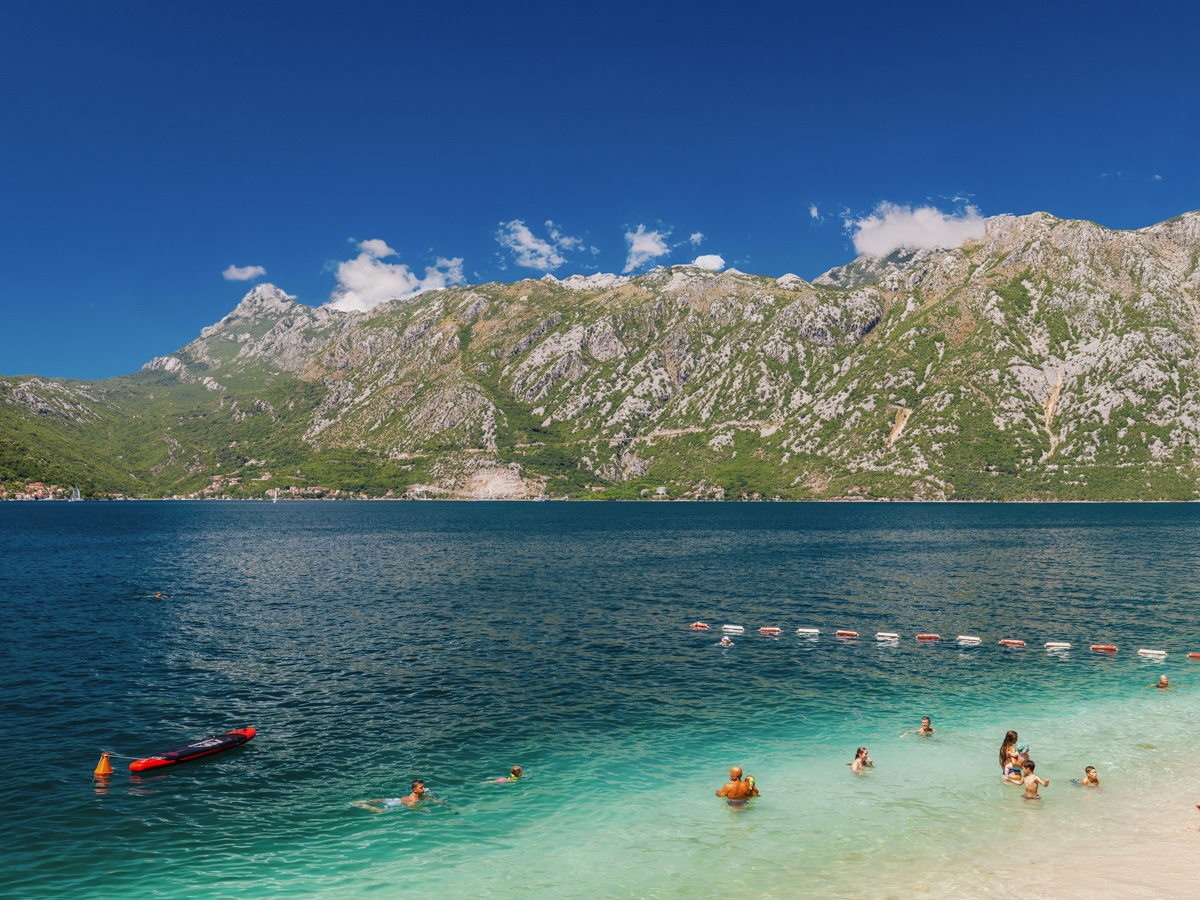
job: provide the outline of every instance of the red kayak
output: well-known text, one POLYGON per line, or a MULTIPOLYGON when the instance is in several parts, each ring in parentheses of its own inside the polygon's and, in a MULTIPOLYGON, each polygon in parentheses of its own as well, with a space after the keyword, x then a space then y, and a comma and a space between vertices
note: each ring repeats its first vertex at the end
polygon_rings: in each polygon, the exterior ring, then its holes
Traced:
POLYGON ((252 726, 209 737, 153 756, 136 760, 128 766, 132 772, 139 772, 184 762, 210 755, 242 745, 254 738, 256 731, 252 726))

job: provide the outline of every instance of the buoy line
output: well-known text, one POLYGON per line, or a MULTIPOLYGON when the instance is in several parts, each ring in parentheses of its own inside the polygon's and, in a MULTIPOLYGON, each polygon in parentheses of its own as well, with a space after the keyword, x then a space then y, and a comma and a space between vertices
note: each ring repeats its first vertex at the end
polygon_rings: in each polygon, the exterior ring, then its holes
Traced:
MULTIPOLYGON (((1073 649, 1073 644, 1067 641, 1051 640, 1042 644, 1045 650, 1059 653, 1073 649)), ((1144 658, 1161 660, 1168 656, 1168 650, 1141 647, 1136 654, 1144 658)), ((915 636, 917 641, 923 644, 932 644, 942 641, 942 634, 933 632, 918 632, 915 636)), ((875 633, 876 640, 881 643, 893 643, 899 641, 902 636, 897 632, 880 631, 875 633)), ((1087 645, 1092 652, 1103 654, 1116 654, 1119 649, 1116 644, 1096 644, 1087 645)), ((974 646, 982 643, 982 638, 975 635, 959 634, 956 640, 961 647, 974 646)), ((998 640, 998 645, 1012 649, 1026 648, 1026 640, 1017 638, 1003 638, 998 640)), ((834 637, 846 640, 853 640, 859 638, 859 631, 848 628, 834 630, 834 637)), ((815 638, 821 634, 821 628, 803 626, 796 629, 795 634, 802 637, 815 638)), ((745 626, 733 624, 721 625, 721 631, 727 634, 744 634, 745 626)), ((761 635, 778 636, 783 633, 779 626, 762 626, 757 630, 761 635)), ((689 626, 692 630, 705 631, 710 628, 706 622, 697 620, 689 626)), ((1191 660, 1200 660, 1200 652, 1188 652, 1186 657, 1191 660)))

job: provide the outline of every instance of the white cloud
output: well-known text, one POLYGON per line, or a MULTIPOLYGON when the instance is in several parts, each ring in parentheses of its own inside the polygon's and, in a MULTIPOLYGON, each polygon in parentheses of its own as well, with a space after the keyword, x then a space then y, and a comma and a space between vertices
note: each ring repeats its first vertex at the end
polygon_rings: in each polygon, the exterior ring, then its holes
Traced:
POLYGON ((816 204, 812 203, 809 208, 809 214, 811 219, 819 221, 821 220, 820 212, 816 204))
POLYGON ((255 265, 241 267, 230 265, 222 273, 224 279, 228 281, 246 281, 266 275, 266 270, 264 267, 255 265))
POLYGON ((1153 176, 1153 180, 1157 182, 1158 181, 1162 181, 1164 177, 1160 175, 1162 174, 1156 174, 1153 176))
POLYGON ((355 258, 339 263, 336 269, 337 286, 326 306, 345 311, 366 311, 387 300, 409 298, 424 291, 440 289, 463 282, 462 258, 438 258, 435 265, 426 267, 424 277, 419 277, 403 264, 388 263, 381 261, 396 254, 383 240, 372 239, 357 243, 360 253, 355 258))
POLYGON ((643 266, 653 259, 666 255, 671 251, 665 240, 671 232, 646 231, 645 226, 640 224, 635 232, 626 232, 625 237, 629 247, 626 265, 622 273, 627 274, 643 266))
POLYGON ((985 220, 973 206, 968 206, 958 213, 949 214, 930 206, 914 208, 885 202, 880 204, 872 214, 860 219, 846 219, 846 226, 852 236, 856 253, 883 256, 901 248, 912 249, 954 248, 971 238, 982 238, 985 232, 985 220))
POLYGON ((725 268, 725 261, 720 255, 712 254, 707 255, 702 255, 698 257, 693 261, 692 265, 713 271, 720 271, 725 268))
POLYGON ((704 237, 703 233, 699 232, 694 232, 696 233, 691 234, 689 240, 692 245, 697 246, 703 241, 704 237))
POLYGON ((545 223, 550 240, 539 238, 519 219, 502 224, 496 235, 497 242, 512 252, 517 265, 550 273, 565 263, 566 259, 563 253, 583 248, 583 241, 579 238, 566 235, 549 219, 545 223))

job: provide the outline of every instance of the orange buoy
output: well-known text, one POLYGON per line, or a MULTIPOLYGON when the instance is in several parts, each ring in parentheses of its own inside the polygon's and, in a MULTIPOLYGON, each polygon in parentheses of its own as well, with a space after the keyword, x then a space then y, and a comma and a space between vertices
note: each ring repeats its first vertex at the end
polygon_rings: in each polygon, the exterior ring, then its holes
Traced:
POLYGON ((781 631, 780 627, 764 626, 759 628, 760 634, 769 635, 779 635, 781 631))
POLYGON ((1117 646, 1113 645, 1099 644, 1091 645, 1090 649, 1095 652, 1108 653, 1113 653, 1117 652, 1117 646))
POLYGON ((847 638, 858 638, 858 632, 850 630, 839 630, 835 632, 836 637, 847 638))
POLYGON ((1189 652, 1186 656, 1190 659, 1200 659, 1200 652, 1189 652))
POLYGON ((917 641, 937 641, 941 639, 940 634, 932 633, 921 633, 916 636, 917 641))
POLYGON ((699 621, 693 623, 690 627, 694 630, 708 630, 709 627, 707 623, 699 621))
POLYGON ((1025 647, 1025 640, 1009 639, 1003 639, 998 642, 1001 645, 1011 647, 1025 647))
POLYGON ((94 771, 94 776, 103 776, 112 774, 112 769, 109 761, 110 755, 108 752, 102 752, 100 759, 94 771))

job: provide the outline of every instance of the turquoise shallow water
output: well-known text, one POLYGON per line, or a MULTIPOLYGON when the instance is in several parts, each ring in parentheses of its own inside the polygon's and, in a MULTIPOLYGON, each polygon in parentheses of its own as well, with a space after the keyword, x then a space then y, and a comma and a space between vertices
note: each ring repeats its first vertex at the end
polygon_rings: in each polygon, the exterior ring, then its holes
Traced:
POLYGON ((0 599, 5 617, 0 712, 9 754, 0 776, 0 815, 7 824, 0 893, 34 897, 388 896, 397 893, 581 896, 1020 896, 1015 842, 1052 856, 1154 830, 1153 810, 1176 800, 1200 741, 1193 733, 1200 683, 1185 653, 1200 647, 1196 624, 1200 507, 1188 505, 811 505, 300 503, 0 504, 0 599), (248 723, 260 730, 249 746, 159 775, 132 777, 121 763, 105 785, 90 777, 101 748, 136 757, 248 723), (996 750, 1007 727, 1019 730, 1051 785, 1038 808, 998 782, 996 750), (374 815, 349 806, 356 799, 400 795, 419 776, 447 803, 374 815), (734 762, 756 775, 764 795, 747 809, 732 809, 711 796, 734 762), (747 626, 730 650, 686 626, 694 619, 747 626), (979 648, 917 645, 917 631, 982 635, 979 648), (1105 790, 1094 794, 1068 784, 1089 763, 1099 766, 1105 790), (877 770, 855 778, 846 767, 857 745, 868 745, 877 770), (925 713, 941 731, 931 739, 898 736, 925 713), (516 762, 529 774, 517 785, 488 784, 516 762), (1164 672, 1184 688, 1168 694, 1145 688, 1164 672), (1116 659, 1086 652, 1095 641, 1120 645, 1116 659), (1138 646, 1169 650, 1163 662, 1138 659, 1138 646), (1045 640, 1073 641, 1071 653, 1046 654, 1045 640), (901 632, 897 646, 877 645, 875 630, 901 632), (1000 649, 999 637, 1025 638, 1025 651, 1000 649), (840 626, 863 633, 856 643, 832 638, 840 626), (795 636, 798 625, 823 629, 816 641, 795 636), (779 639, 753 634, 761 624, 782 627, 779 639))

